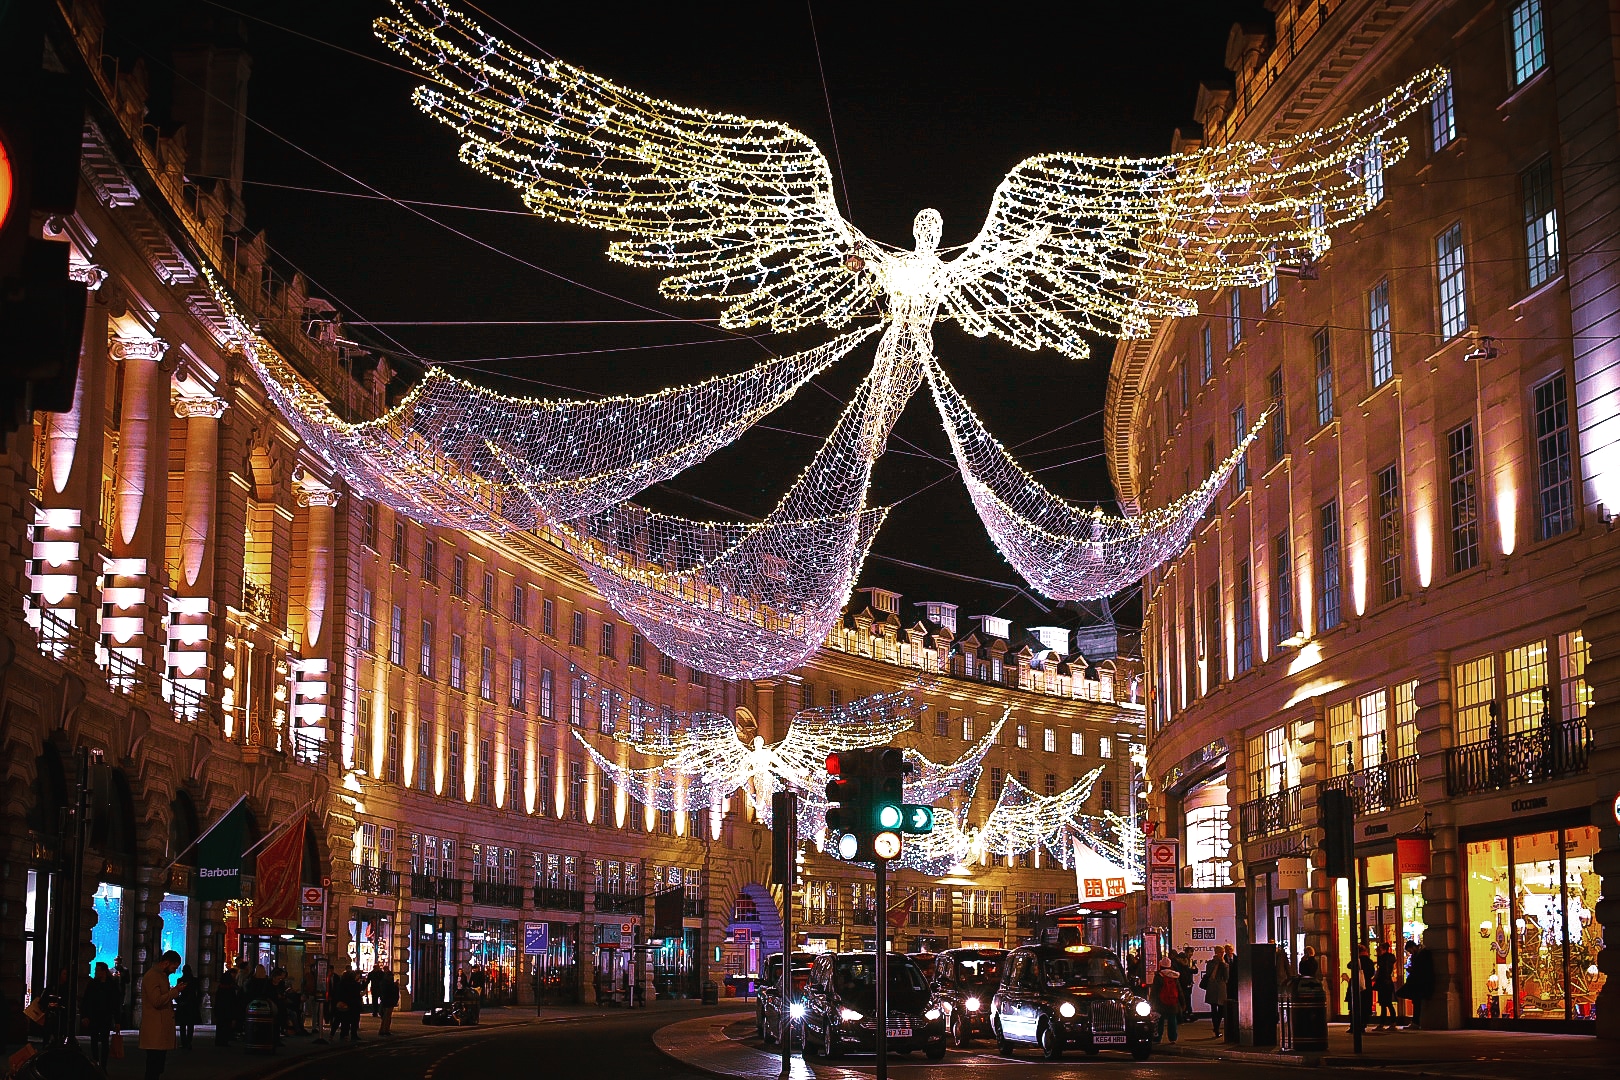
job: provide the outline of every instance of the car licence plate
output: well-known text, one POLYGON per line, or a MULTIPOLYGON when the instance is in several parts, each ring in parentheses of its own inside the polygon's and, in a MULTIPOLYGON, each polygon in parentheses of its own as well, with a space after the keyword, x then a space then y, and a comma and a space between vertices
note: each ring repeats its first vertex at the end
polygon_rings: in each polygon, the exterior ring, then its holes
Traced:
POLYGON ((908 1023, 895 1023, 891 1022, 886 1027, 886 1033, 888 1037, 909 1038, 912 1033, 912 1026, 908 1023))
POLYGON ((1093 1043, 1097 1045, 1124 1045, 1127 1041, 1127 1037, 1121 1033, 1120 1035, 1098 1035, 1093 1037, 1093 1043))

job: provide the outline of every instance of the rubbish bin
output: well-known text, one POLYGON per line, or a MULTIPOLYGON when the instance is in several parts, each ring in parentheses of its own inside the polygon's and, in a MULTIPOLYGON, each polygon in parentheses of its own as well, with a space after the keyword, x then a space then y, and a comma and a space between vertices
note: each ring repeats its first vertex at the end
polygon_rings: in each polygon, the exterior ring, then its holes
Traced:
POLYGON ((1328 1048, 1327 1025, 1327 997, 1325 989, 1319 979, 1303 976, 1296 979, 1289 989, 1286 1002, 1280 1006, 1284 1032, 1282 1049, 1286 1051, 1308 1053, 1326 1052, 1328 1048))
POLYGON ((706 1005, 717 1004, 718 1000, 718 988, 716 984, 712 982, 705 982, 702 989, 701 996, 701 1002, 706 1005))
POLYGON ((248 1004, 246 1011, 246 1034, 247 1050, 254 1052, 273 1052, 276 1041, 276 1012, 273 1003, 263 999, 255 999, 248 1004))

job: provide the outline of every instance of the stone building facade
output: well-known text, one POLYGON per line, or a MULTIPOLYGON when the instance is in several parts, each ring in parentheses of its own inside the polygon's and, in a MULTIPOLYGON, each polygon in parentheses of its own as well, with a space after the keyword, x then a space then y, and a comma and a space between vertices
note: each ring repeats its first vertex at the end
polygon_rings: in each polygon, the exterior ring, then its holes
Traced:
POLYGON ((1613 807, 1620 722, 1620 545, 1611 523, 1620 492, 1614 290, 1620 167, 1614 31, 1604 6, 1552 0, 1500 3, 1364 0, 1301 4, 1276 0, 1271 29, 1235 25, 1226 46, 1232 86, 1200 88, 1196 115, 1206 142, 1276 138, 1335 121, 1435 63, 1452 70, 1452 88, 1397 132, 1411 144, 1404 160, 1384 170, 1374 147, 1362 169, 1374 207, 1311 266, 1285 267, 1272 284, 1199 296, 1200 312, 1117 347, 1107 400, 1109 463, 1120 500, 1145 509, 1182 496, 1269 409, 1273 417, 1185 552, 1148 581, 1143 660, 1151 686, 1147 751, 1151 814, 1184 842, 1183 886, 1238 890, 1242 936, 1299 954, 1309 944, 1342 973, 1353 945, 1422 941, 1435 956, 1439 984, 1423 1015, 1425 1026, 1531 1026, 1616 1034, 1615 972, 1620 836, 1613 807), (1360 908, 1320 868, 1317 799, 1333 787, 1348 791, 1355 807, 1360 908))
MULTIPOLYGON (((694 993, 703 980, 740 985, 781 937, 766 831, 735 797, 719 816, 634 807, 601 776, 578 741, 624 756, 615 728, 703 709, 734 717, 741 735, 780 739, 796 711, 908 686, 931 708, 904 742, 949 761, 1006 714, 973 815, 988 813, 991 785, 1012 777, 1049 792, 1101 768, 1093 803, 1129 814, 1143 718, 1137 663, 1059 626, 1019 630, 994 617, 958 621, 951 604, 906 606, 884 589, 862 593, 824 649, 789 677, 746 683, 707 678, 661 656, 606 607, 576 566, 545 536, 496 537, 423 527, 352 493, 303 445, 234 346, 227 302, 348 418, 377 415, 401 386, 387 360, 347 345, 333 310, 241 226, 241 113, 250 58, 232 46, 183 49, 174 64, 207 94, 175 93, 172 123, 148 116, 148 73, 104 57, 100 6, 80 0, 48 30, 51 53, 87 90, 80 199, 74 214, 37 223, 43 235, 69 246, 75 275, 92 289, 72 410, 35 416, 0 459, 0 764, 6 810, 0 832, 0 992, 20 1004, 82 961, 119 959, 137 975, 162 949, 177 948, 209 985, 226 962, 246 954, 286 965, 296 985, 320 956, 395 967, 416 1008, 442 1000, 462 975, 481 970, 490 992, 525 1001, 621 993, 630 980, 664 993, 694 993), (195 840, 244 799, 250 844, 306 816, 302 916, 268 924, 244 904, 197 899, 195 840), (73 895, 67 817, 83 779, 91 802, 82 894, 73 895), (682 929, 650 947, 654 892, 682 891, 682 929), (73 906, 85 916, 79 942, 62 939, 73 906)), ((907 947, 1016 939, 1034 911, 1074 899, 1075 876, 1034 855, 959 868, 946 880, 896 874, 899 888, 922 890, 900 938, 907 947)), ((800 940, 822 947, 859 945, 875 914, 865 874, 810 851, 804 866, 800 940)))

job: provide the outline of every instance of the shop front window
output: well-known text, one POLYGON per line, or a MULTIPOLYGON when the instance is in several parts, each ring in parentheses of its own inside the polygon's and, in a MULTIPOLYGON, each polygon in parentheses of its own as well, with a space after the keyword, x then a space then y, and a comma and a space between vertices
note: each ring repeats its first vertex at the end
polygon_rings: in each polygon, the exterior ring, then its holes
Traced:
POLYGON ((1599 880, 1592 870, 1592 856, 1597 848, 1597 828, 1583 827, 1472 842, 1467 845, 1471 1012, 1475 1018, 1537 1020, 1589 1019, 1604 977, 1596 971, 1596 956, 1602 945, 1601 928, 1592 914, 1599 895, 1599 880))
POLYGON ((1222 774, 1189 789, 1184 802, 1184 824, 1186 836, 1187 864, 1192 868, 1193 888, 1219 887, 1231 884, 1231 872, 1228 791, 1225 776, 1222 774))
POLYGON ((171 893, 165 893, 160 904, 161 931, 160 936, 161 951, 175 951, 189 962, 187 944, 189 937, 189 897, 171 893))
POLYGON ((98 887, 93 896, 93 905, 96 916, 96 924, 90 934, 95 953, 91 966, 93 972, 95 963, 104 963, 111 969, 120 953, 119 939, 124 899, 124 887, 103 882, 98 887))

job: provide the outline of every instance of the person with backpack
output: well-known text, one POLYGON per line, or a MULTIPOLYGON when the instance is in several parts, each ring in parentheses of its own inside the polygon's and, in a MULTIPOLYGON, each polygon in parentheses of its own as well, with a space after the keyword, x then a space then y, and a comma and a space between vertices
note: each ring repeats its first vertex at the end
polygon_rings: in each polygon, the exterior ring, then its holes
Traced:
POLYGON ((1180 975, 1166 955, 1161 960, 1152 985, 1153 997, 1157 1006, 1159 1020, 1157 1036, 1161 1038, 1168 1032, 1168 1042, 1175 1043, 1178 1037, 1181 1003, 1181 986, 1180 975))

